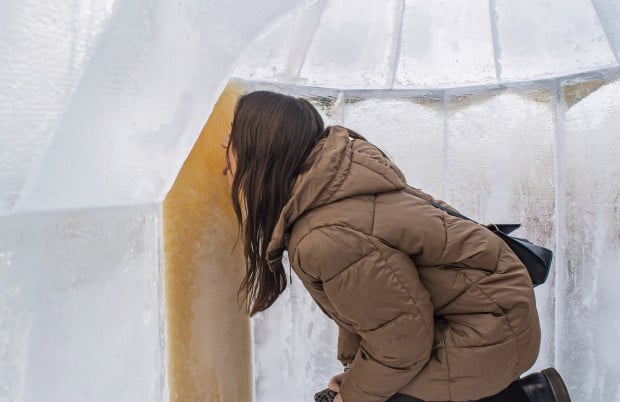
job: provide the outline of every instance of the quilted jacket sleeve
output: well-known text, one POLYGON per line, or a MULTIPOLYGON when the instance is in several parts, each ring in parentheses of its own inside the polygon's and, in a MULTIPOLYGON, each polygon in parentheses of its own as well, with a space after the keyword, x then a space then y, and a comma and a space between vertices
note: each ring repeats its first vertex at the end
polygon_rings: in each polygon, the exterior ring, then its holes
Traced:
POLYGON ((359 348, 361 338, 358 334, 350 332, 343 327, 339 327, 338 341, 337 350, 337 358, 343 365, 352 363, 359 348))
POLYGON ((430 358, 433 339, 433 312, 428 293, 420 283, 414 264, 406 254, 402 253, 403 258, 394 258, 399 252, 372 238, 355 230, 337 226, 314 229, 298 246, 299 260, 303 270, 317 276, 321 280, 326 299, 332 304, 331 309, 337 312, 337 318, 352 326, 360 338, 360 344, 347 375, 339 389, 344 402, 384 402, 415 377, 430 358))

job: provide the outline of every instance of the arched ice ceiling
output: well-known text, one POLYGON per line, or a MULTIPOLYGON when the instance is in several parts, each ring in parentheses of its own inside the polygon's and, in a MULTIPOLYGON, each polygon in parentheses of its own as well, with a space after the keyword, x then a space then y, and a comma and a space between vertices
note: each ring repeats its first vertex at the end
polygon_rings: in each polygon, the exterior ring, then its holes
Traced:
POLYGON ((460 1, 390 0, 379 2, 362 2, 354 0, 327 0, 310 4, 275 24, 251 45, 239 61, 234 75, 247 80, 273 82, 282 84, 347 89, 429 89, 477 86, 491 86, 617 69, 620 50, 620 2, 604 0, 501 0, 482 0, 460 1))
POLYGON ((315 87, 359 89, 429 89, 478 86, 494 86, 566 75, 617 71, 620 48, 620 2, 605 0, 484 0, 456 1, 390 0, 386 1, 322 0, 217 1, 109 0, 94 2, 83 0, 45 4, 31 0, 11 0, 0 3, 0 154, 0 215, 23 211, 132 204, 162 201, 237 61, 235 76, 250 80, 315 87), (240 52, 258 36, 257 40, 239 60, 240 52))

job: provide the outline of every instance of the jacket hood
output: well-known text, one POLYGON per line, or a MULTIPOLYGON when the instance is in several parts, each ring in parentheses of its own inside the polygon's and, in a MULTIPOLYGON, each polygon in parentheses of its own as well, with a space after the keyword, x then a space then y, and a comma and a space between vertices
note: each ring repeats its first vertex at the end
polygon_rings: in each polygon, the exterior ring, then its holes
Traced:
POLYGON ((311 168, 297 177, 290 199, 283 208, 276 224, 267 249, 267 256, 269 267, 272 271, 280 264, 292 226, 296 219, 307 211, 352 196, 402 190, 407 186, 406 179, 401 170, 374 145, 361 139, 351 139, 349 130, 340 126, 331 126, 327 136, 319 141, 308 156, 311 168))

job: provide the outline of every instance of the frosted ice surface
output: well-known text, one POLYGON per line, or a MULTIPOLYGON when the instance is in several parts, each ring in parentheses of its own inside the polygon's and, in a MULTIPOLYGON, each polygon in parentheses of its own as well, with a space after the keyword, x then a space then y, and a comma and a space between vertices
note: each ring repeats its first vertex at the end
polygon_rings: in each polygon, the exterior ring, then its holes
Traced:
POLYGON ((592 0, 602 24, 604 28, 611 46, 615 50, 616 58, 620 60, 620 0, 592 0))
MULTIPOLYGON (((32 304, 23 293, 35 294, 34 290, 29 288, 30 282, 21 277, 21 269, 15 265, 13 251, 3 247, 0 251, 0 401, 22 401, 25 389, 25 375, 26 367, 24 363, 26 361, 28 349, 26 344, 23 340, 28 338, 32 324, 33 316, 32 304)), ((0 224, 5 225, 8 224, 0 218, 0 224)))
MULTIPOLYGON (((482 223, 520 223, 524 226, 517 233, 531 240, 555 249, 555 197, 554 116, 550 91, 544 88, 519 91, 509 91, 481 94, 477 96, 454 96, 450 98, 446 117, 447 145, 446 193, 449 201, 465 215, 482 223)), ((554 336, 552 280, 537 291, 539 311, 543 336, 539 366, 553 363, 553 340, 554 336)))
POLYGON ((308 101, 317 109, 323 120, 325 127, 332 125, 343 125, 344 92, 331 90, 326 91, 320 88, 312 88, 300 86, 277 85, 275 89, 273 84, 261 82, 245 82, 247 92, 259 91, 262 90, 273 91, 298 98, 302 98, 308 101))
MULTIPOLYGON (((547 282, 535 288, 535 294, 541 329, 541 344, 538 358, 535 363, 524 375, 531 372, 536 372, 546 368, 555 366, 555 348, 556 344, 555 333, 555 305, 557 301, 555 292, 556 286, 556 281, 555 272, 559 266, 556 260, 554 261, 547 282)), ((558 247, 553 244, 545 243, 548 247, 553 249, 555 254, 558 247)))
POLYGON ((385 151, 405 173, 409 184, 417 188, 421 188, 439 198, 444 197, 444 173, 445 157, 443 112, 442 107, 443 103, 441 99, 419 97, 421 98, 397 99, 371 98, 365 99, 348 99, 345 104, 344 125, 358 132, 385 151))
POLYGON ((620 80, 601 87, 564 110, 563 117, 565 126, 559 153, 561 165, 561 202, 559 208, 563 249, 559 257, 565 270, 558 272, 558 299, 557 334, 558 365, 566 377, 573 399, 579 401, 620 401, 620 387, 617 380, 620 376, 618 337, 620 330, 620 299, 618 295, 620 256, 620 216, 618 212, 620 191, 618 153, 620 147, 620 80))
MULTIPOLYGON (((210 110, 227 81, 240 51, 277 17, 284 14, 304 1, 275 0, 256 3, 241 1, 175 2, 142 0, 123 2, 112 8, 113 13, 88 62, 80 70, 79 83, 66 101, 60 102, 57 95, 51 103, 52 110, 63 110, 58 116, 44 120, 53 124, 44 130, 48 138, 53 138, 37 169, 29 175, 14 210, 22 211, 149 202, 162 199, 170 187, 209 114, 210 110)), ((50 63, 26 62, 29 58, 9 51, 9 62, 24 66, 23 75, 34 81, 17 81, 7 71, 2 82, 26 85, 19 89, 8 98, 15 104, 15 93, 35 93, 39 82, 36 78, 40 68, 50 63)), ((53 20, 57 15, 55 5, 46 17, 52 20, 41 26, 24 16, 13 24, 22 24, 25 32, 56 38, 53 20)), ((15 115, 10 107, 10 127, 18 127, 29 120, 31 113, 41 110, 30 104, 22 115, 15 115)), ((71 40, 57 40, 47 46, 38 45, 32 50, 66 53, 62 48, 71 46, 72 33, 67 33, 71 40)), ((88 22, 95 24, 99 17, 79 13, 71 17, 86 24, 83 29, 90 33, 88 22)), ((53 85, 50 90, 65 94, 68 85, 53 85)), ((22 145, 11 143, 8 152, 16 152, 22 145)), ((33 2, 26 10, 38 8, 33 2)), ((64 61, 74 63, 73 59, 65 56, 64 61)))
POLYGON ((429 88, 494 83, 496 79, 492 32, 490 23, 489 2, 485 0, 472 0, 464 2, 457 0, 443 0, 437 1, 415 0, 406 2, 403 19, 399 58, 395 76, 394 87, 425 87, 429 88))
MULTIPOLYGON (((293 282, 269 309, 253 317, 255 381, 256 402, 279 402, 283 400, 298 401, 311 401, 315 393, 327 387, 328 380, 334 375, 342 371, 342 366, 336 357, 338 329, 336 324, 324 314, 312 299, 293 270, 293 282)), ((288 261, 285 267, 288 275, 288 261)))
POLYGON ((75 1, 68 3, 42 3, 30 0, 0 3, 0 84, 0 214, 9 210, 19 198, 23 184, 51 140, 54 123, 59 117, 69 99, 92 52, 93 47, 111 13, 112 1, 75 1))
POLYGON ((552 76, 602 68, 617 64, 595 11, 590 0, 492 0, 496 17, 499 45, 500 79, 506 81, 531 79, 537 77, 552 76))
POLYGON ((340 93, 335 96, 311 96, 306 98, 319 112, 324 122, 325 127, 332 125, 343 125, 344 94, 340 93))
POLYGON ((160 213, 157 206, 139 207, 9 216, 0 219, 0 401, 161 401, 165 385, 162 381, 165 365, 161 344, 160 302, 161 262, 157 245, 159 241, 160 213))
POLYGON ((318 1, 310 4, 304 4, 297 11, 276 23, 252 43, 248 47, 237 62, 233 76, 248 80, 259 81, 282 82, 290 83, 296 81, 297 75, 305 57, 309 45, 315 31, 323 8, 323 2, 318 1))
POLYGON ((476 207, 468 212, 473 217, 499 222, 512 218, 529 219, 524 224, 533 228, 547 239, 552 239, 552 221, 554 197, 554 160, 553 156, 554 128, 551 98, 548 90, 542 88, 529 91, 507 91, 468 96, 452 96, 448 102, 449 108, 447 115, 447 191, 453 198, 456 204, 476 207))
POLYGON ((399 28, 398 24, 399 2, 395 0, 386 0, 378 7, 360 5, 359 0, 327 0, 321 19, 307 53, 306 58, 299 75, 300 80, 310 85, 338 88, 386 88, 391 80, 392 72, 391 66, 395 36, 399 28))

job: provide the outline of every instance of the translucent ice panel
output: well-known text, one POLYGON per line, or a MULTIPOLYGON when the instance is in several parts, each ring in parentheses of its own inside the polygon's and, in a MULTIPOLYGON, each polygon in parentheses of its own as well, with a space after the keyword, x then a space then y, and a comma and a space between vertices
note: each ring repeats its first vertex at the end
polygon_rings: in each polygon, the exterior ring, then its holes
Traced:
POLYGON ((53 125, 63 110, 77 84, 85 64, 92 53, 93 47, 112 11, 112 0, 94 2, 81 0, 69 2, 51 3, 26 0, 0 3, 0 94, 0 214, 9 210, 18 199, 24 182, 45 150, 51 138, 53 125))
POLYGON ((319 112, 323 120, 325 127, 332 125, 343 125, 344 93, 339 93, 334 96, 310 96, 306 98, 319 112))
POLYGON ((228 179, 221 174, 225 163, 225 152, 221 145, 229 133, 234 107, 242 88, 230 84, 220 97, 190 154, 186 160, 163 204, 163 252, 165 281, 166 331, 167 360, 169 369, 167 379, 172 402, 197 401, 252 402, 253 390, 250 318, 238 307, 236 291, 241 283, 246 270, 242 244, 237 244, 237 226, 231 201, 228 179))
POLYGON ((552 232, 552 219, 554 198, 553 117, 550 93, 544 89, 526 91, 510 91, 468 96, 451 96, 448 103, 449 107, 447 115, 447 190, 459 204, 474 207, 468 212, 473 216, 497 222, 512 218, 528 218, 533 223, 539 220, 537 229, 550 239, 552 232))
MULTIPOLYGON (((61 103, 62 114, 50 120, 51 142, 36 171, 29 175, 14 211, 24 211, 148 202, 162 199, 170 187, 218 96, 228 80, 239 52, 276 18, 286 13, 305 0, 227 1, 197 1, 180 2, 141 0, 119 0, 88 62, 80 70, 80 81, 66 102, 52 101, 54 109, 61 103)), ((18 81, 7 71, 0 82, 18 86, 25 82, 27 93, 36 92, 39 67, 47 62, 27 62, 18 49, 7 53, 11 64, 23 59, 24 75, 34 80, 32 85, 25 80, 18 81)), ((44 17, 50 21, 42 26, 25 16, 15 21, 29 34, 46 35, 55 32, 56 6, 44 17)), ((35 105, 26 107, 24 114, 15 114, 12 108, 7 109, 10 127, 19 127, 27 122, 32 111, 40 110, 35 105)), ((66 46, 64 37, 48 45, 51 54, 66 46)), ((97 22, 99 16, 71 14, 71 20, 76 19, 97 22)), ((66 85, 59 85, 49 89, 64 94, 68 89, 66 85)), ((21 143, 10 143, 10 149, 2 152, 15 152, 21 147, 21 143)), ((13 104, 21 100, 12 95, 8 98, 13 104)), ((76 33, 68 33, 70 43, 76 33)), ((46 55, 43 46, 36 46, 46 55)), ((33 3, 28 9, 39 7, 33 3)))
POLYGON ((357 0, 327 0, 320 22, 299 75, 301 80, 311 85, 339 88, 383 88, 388 86, 392 76, 391 66, 393 51, 394 38, 399 28, 399 2, 395 0, 386 0, 377 4, 378 6, 363 5, 357 0))
MULTIPOLYGON (((559 158, 561 199, 559 204, 560 240, 564 246, 557 259, 566 268, 558 272, 557 361, 566 378, 574 401, 620 401, 620 387, 617 382, 620 377, 618 338, 620 326, 620 299, 618 291, 620 279, 620 215, 618 211, 620 190, 618 154, 620 147, 620 80, 604 85, 587 96, 588 91, 582 91, 583 98, 574 100, 563 110, 564 130, 561 134, 559 158)), ((574 83, 564 86, 564 93, 575 93, 574 83)))
POLYGON ((444 197, 444 171, 445 161, 444 122, 442 110, 442 99, 421 98, 399 99, 371 98, 367 99, 350 99, 346 101, 345 106, 344 125, 358 132, 384 150, 404 172, 410 185, 427 191, 439 198, 444 197))
MULTIPOLYGON (((312 299, 293 270, 293 282, 269 309, 253 318, 254 343, 255 351, 254 357, 256 402, 279 402, 284 400, 297 401, 312 401, 315 393, 327 387, 328 380, 334 375, 342 371, 342 365, 336 358, 338 326, 324 314, 312 299)), ((284 264, 288 275, 288 262, 284 264)))
MULTIPOLYGON (((453 96, 449 98, 446 120, 447 142, 446 197, 467 216, 482 223, 521 223, 524 227, 515 233, 555 249, 555 223, 554 116, 550 91, 542 88, 525 91, 509 91, 483 94, 478 96, 453 96)), ((539 365, 551 364, 553 360, 553 340, 554 336, 552 280, 537 291, 539 311, 543 333, 542 347, 539 365)))
POLYGON ((335 125, 343 125, 344 92, 332 89, 316 88, 312 88, 304 86, 274 84, 267 82, 255 82, 242 80, 238 82, 244 86, 245 92, 251 92, 264 90, 269 91, 274 91, 282 94, 305 99, 311 103, 316 108, 324 122, 324 126, 335 125))
POLYGON ((600 68, 615 65, 616 61, 607 40, 591 1, 587 0, 492 0, 491 5, 498 32, 500 79, 505 81, 524 80, 539 77, 559 75, 600 68))
POLYGON ((247 80, 281 82, 291 83, 295 81, 300 69, 311 41, 323 9, 324 1, 318 1, 306 4, 294 13, 278 22, 254 42, 250 44, 238 61, 233 76, 247 80))
POLYGON ((394 87, 437 87, 492 83, 496 81, 494 54, 488 0, 478 0, 463 1, 455 0, 444 0, 436 1, 414 0, 406 2, 403 19, 399 58, 395 76, 394 87))
POLYGON ((0 218, 0 401, 19 401, 164 401, 165 365, 163 350, 163 324, 161 318, 161 263, 159 254, 160 212, 157 206, 129 207, 21 215, 0 218))
POLYGON ((608 40, 615 51, 616 58, 620 60, 620 0, 592 0, 602 24, 607 34, 608 40))

